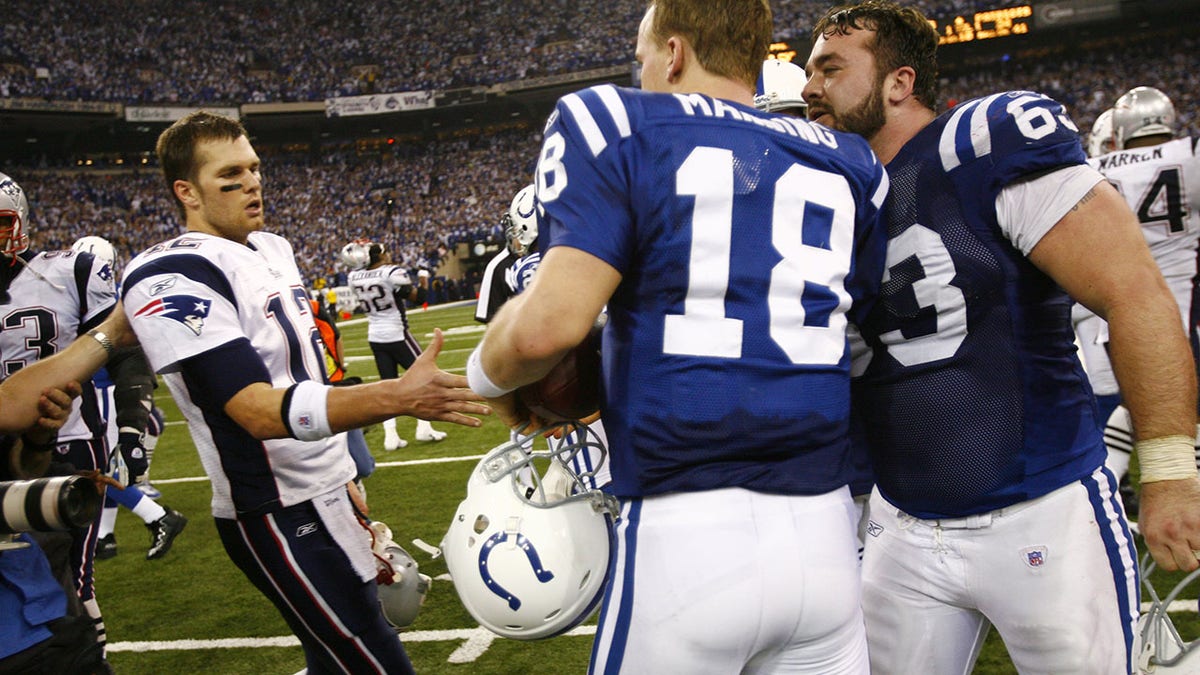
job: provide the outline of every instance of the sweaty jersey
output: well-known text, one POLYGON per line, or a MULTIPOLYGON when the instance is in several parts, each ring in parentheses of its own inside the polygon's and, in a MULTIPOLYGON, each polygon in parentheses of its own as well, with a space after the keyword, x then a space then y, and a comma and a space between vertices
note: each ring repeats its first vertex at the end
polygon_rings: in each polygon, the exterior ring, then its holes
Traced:
POLYGON ((1133 210, 1142 226, 1142 232, 1159 267, 1179 305, 1182 319, 1186 327, 1191 309, 1193 282, 1197 272, 1197 251, 1200 233, 1200 158, 1196 154, 1196 139, 1180 138, 1155 146, 1122 150, 1089 160, 1119 191, 1133 210))
POLYGON ((1035 267, 1002 229, 995 203, 1003 188, 1020 179, 1086 163, 1076 130, 1059 103, 1032 92, 1008 92, 962 103, 936 119, 909 141, 886 167, 893 187, 885 212, 889 244, 880 300, 860 327, 874 354, 855 388, 856 411, 861 412, 881 495, 899 508, 921 518, 956 517, 985 512, 1037 497, 1092 473, 1105 459, 1091 391, 1075 352, 1068 296, 1054 281, 1035 267))
MULTIPOLYGON (((28 269, 18 262, 12 270, 15 274, 7 288, 8 299, 0 308, 0 381, 21 368, 63 350, 80 335, 101 322, 117 302, 112 267, 90 253, 62 250, 22 256, 28 263, 28 269)), ((104 435, 94 390, 86 386, 84 394, 74 401, 71 414, 57 435, 60 442, 92 438, 98 433, 104 435)), ((9 265, 7 259, 0 264, 9 265)))
POLYGON ((300 503, 329 492, 353 479, 356 472, 342 433, 316 442, 288 438, 257 441, 223 411, 226 402, 245 387, 260 381, 280 389, 305 380, 325 381, 320 339, 290 244, 282 238, 262 231, 250 234, 246 245, 202 233, 191 232, 150 248, 128 265, 123 286, 124 308, 151 364, 162 376, 185 417, 213 489, 213 515, 220 518, 259 514, 300 503))
POLYGON ((604 419, 615 495, 631 496, 735 487, 780 494, 823 494, 847 484, 849 386, 846 314, 874 296, 881 271, 884 242, 877 214, 888 189, 884 171, 864 140, 803 121, 704 96, 651 93, 602 85, 561 98, 549 121, 537 170, 539 228, 546 250, 562 245, 585 251, 615 268, 623 278, 608 304, 609 317, 603 336, 604 419))
POLYGON ((412 287, 412 282, 406 270, 396 265, 386 264, 373 269, 353 270, 348 277, 348 283, 368 315, 368 341, 379 343, 404 342, 408 328, 404 302, 412 287))

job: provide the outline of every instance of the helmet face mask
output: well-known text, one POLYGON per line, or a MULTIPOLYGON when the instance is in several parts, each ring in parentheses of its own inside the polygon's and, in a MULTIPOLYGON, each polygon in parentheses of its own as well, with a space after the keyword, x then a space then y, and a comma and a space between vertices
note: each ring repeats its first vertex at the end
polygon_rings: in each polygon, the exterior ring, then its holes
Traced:
POLYGON ((400 630, 408 627, 414 622, 424 602, 432 581, 430 577, 419 572, 418 564, 407 551, 393 541, 390 528, 379 520, 369 524, 372 535, 372 549, 376 557, 379 604, 385 619, 393 628, 400 630))
POLYGON ((23 190, 15 181, 5 174, 0 173, 0 254, 12 258, 28 250, 29 240, 26 228, 28 221, 28 203, 23 190))
POLYGON ((1132 89, 1118 99, 1113 108, 1112 123, 1116 149, 1125 149, 1128 142, 1139 137, 1158 135, 1174 136, 1176 115, 1173 103, 1162 91, 1151 87, 1140 86, 1132 89))
POLYGON ((532 450, 526 443, 543 442, 541 430, 493 448, 475 467, 468 482, 468 495, 459 506, 440 547, 463 605, 482 626, 503 637, 524 640, 548 638, 563 633, 586 619, 598 606, 608 578, 613 523, 618 511, 614 497, 588 488, 582 476, 571 469, 571 457, 587 448, 603 447, 590 431, 579 434, 584 439, 553 449, 532 450))
POLYGON ((514 196, 509 209, 502 222, 510 248, 516 255, 524 255, 529 252, 529 248, 537 238, 538 232, 536 213, 535 186, 531 184, 523 188, 514 196))
POLYGON ((1184 594, 1200 575, 1200 569, 1194 571, 1183 578, 1161 599, 1149 579, 1156 568, 1148 553, 1141 562, 1143 588, 1151 606, 1139 618, 1134 639, 1134 655, 1136 672, 1140 674, 1200 673, 1200 657, 1192 655, 1200 652, 1200 639, 1187 640, 1181 636, 1168 614, 1171 605, 1183 596, 1189 602, 1191 611, 1196 611, 1194 588, 1189 596, 1184 594))

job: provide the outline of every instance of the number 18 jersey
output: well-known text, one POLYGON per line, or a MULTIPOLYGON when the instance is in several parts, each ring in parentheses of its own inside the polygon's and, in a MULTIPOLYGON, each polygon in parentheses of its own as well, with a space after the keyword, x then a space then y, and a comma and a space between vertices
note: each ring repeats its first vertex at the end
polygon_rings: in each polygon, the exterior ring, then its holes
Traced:
POLYGON ((884 244, 877 217, 888 187, 881 165, 863 140, 799 120, 700 95, 650 93, 603 85, 563 97, 550 117, 538 166, 539 232, 548 234, 547 248, 566 246, 585 251, 619 270, 623 278, 608 304, 609 319, 603 337, 604 424, 608 433, 614 491, 623 497, 739 486, 778 494, 821 494, 846 484, 849 387, 846 317, 876 294, 884 244))

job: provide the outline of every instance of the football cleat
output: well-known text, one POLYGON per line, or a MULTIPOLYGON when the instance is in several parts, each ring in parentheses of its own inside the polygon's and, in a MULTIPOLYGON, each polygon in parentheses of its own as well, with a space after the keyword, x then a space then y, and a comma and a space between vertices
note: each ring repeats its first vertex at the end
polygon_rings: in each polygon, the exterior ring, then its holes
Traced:
POLYGON ((407 446, 407 442, 398 435, 394 433, 385 434, 384 447, 384 451, 394 451, 407 446))
POLYGON ((145 525, 151 534, 151 543, 146 555, 147 560, 157 559, 166 555, 169 551, 175 538, 182 532, 189 520, 179 512, 164 506, 166 514, 159 519, 145 525))
POLYGON ((444 440, 447 436, 446 432, 433 429, 428 423, 423 424, 418 424, 415 435, 415 439, 419 441, 431 442, 436 442, 444 440))
POLYGON ((115 557, 118 551, 115 539, 115 534, 111 533, 98 539, 95 554, 95 559, 109 559, 115 557))

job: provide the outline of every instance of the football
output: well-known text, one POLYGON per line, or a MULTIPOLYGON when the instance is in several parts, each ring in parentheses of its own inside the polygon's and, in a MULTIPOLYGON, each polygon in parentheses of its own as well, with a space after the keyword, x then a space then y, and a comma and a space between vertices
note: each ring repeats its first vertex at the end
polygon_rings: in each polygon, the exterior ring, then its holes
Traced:
POLYGON ((600 328, 594 328, 583 342, 573 348, 539 381, 520 387, 517 391, 518 398, 531 412, 549 422, 559 422, 580 420, 598 411, 602 398, 600 355, 600 328))

